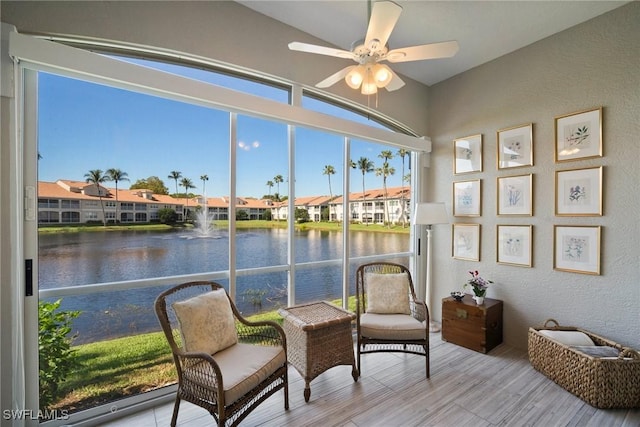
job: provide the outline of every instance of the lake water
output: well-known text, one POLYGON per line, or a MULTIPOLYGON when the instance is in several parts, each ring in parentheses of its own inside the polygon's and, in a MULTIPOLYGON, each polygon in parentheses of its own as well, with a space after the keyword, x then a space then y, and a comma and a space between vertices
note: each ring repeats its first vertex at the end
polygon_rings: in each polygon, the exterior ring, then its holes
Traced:
MULTIPOLYGON (((39 236, 39 288, 45 289, 138 279, 228 270, 229 244, 227 230, 215 230, 210 237, 202 238, 189 231, 166 232, 128 231, 43 234, 39 236)), ((83 313, 74 322, 75 344, 160 329, 152 307, 156 296, 167 286, 124 291, 102 292, 89 295, 63 297, 62 307, 66 310, 79 310, 83 313)), ((287 231, 282 229, 237 230, 237 269, 243 269, 287 264, 287 231)), ((283 272, 238 277, 236 284, 236 304, 243 314, 248 315, 286 305, 287 274, 283 272)), ((296 303, 342 298, 342 272, 340 266, 296 269, 296 303)), ((342 253, 342 233, 313 230, 295 232, 295 262, 303 262, 339 259, 342 253)), ((355 257, 374 254, 406 252, 409 247, 409 234, 403 233, 350 232, 350 255, 355 257)), ((223 285, 228 288, 228 281, 218 281, 223 285)), ((351 269, 352 278, 355 272, 355 264, 351 269)), ((353 294, 354 280, 350 280, 353 294)))

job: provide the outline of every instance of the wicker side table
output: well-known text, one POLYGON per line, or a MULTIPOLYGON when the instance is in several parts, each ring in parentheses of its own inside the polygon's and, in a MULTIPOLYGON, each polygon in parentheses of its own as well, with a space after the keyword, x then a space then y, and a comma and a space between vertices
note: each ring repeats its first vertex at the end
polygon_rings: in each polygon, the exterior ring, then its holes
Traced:
POLYGON ((310 397, 310 382, 319 375, 330 368, 340 365, 352 365, 352 377, 357 381, 359 375, 355 364, 354 347, 351 329, 351 322, 356 318, 355 314, 323 301, 280 309, 279 313, 284 319, 283 325, 287 338, 287 354, 288 360, 296 369, 305 380, 305 388, 304 393, 305 401, 308 402, 310 397))

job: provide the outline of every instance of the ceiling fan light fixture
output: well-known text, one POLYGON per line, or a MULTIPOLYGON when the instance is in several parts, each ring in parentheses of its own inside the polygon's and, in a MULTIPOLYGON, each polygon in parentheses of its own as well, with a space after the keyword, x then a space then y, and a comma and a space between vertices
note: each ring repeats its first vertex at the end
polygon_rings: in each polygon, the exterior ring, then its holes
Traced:
POLYGON ((377 64, 373 67, 372 72, 373 76, 373 80, 378 88, 383 88, 387 86, 391 80, 393 76, 391 71, 386 65, 382 64, 377 64))
POLYGON ((355 89, 359 89, 364 79, 365 69, 361 66, 357 66, 350 71, 345 77, 345 81, 350 88, 355 89))
POLYGON ((364 95, 371 95, 377 93, 377 89, 378 89, 375 83, 364 83, 362 84, 361 93, 364 95))
POLYGON ((371 95, 377 93, 378 86, 377 86, 374 75, 371 68, 367 68, 365 78, 362 83, 361 90, 362 95, 371 95))

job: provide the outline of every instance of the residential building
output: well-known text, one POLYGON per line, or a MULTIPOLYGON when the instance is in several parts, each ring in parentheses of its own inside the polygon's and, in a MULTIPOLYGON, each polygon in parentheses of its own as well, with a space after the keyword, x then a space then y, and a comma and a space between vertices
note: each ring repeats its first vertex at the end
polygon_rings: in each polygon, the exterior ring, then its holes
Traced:
MULTIPOLYGON (((208 197, 205 204, 202 195, 188 200, 165 195, 155 194, 149 190, 139 189, 117 189, 80 181, 61 180, 54 182, 38 182, 38 223, 42 225, 65 224, 102 223, 104 218, 107 223, 150 223, 159 221, 158 211, 162 209, 170 209, 176 212, 178 222, 182 222, 188 212, 190 217, 206 206, 208 217, 212 220, 229 220, 229 197, 208 197)), ((349 199, 349 221, 354 222, 380 223, 389 222, 394 223, 401 222, 403 211, 405 223, 409 220, 408 211, 410 204, 410 189, 401 187, 387 189, 386 195, 384 189, 373 189, 363 193, 351 193, 349 199)), ((236 197, 235 211, 238 218, 252 220, 264 219, 264 212, 270 210, 272 219, 286 220, 288 212, 288 200, 281 202, 274 202, 270 199, 258 199, 250 197, 236 197)), ((321 221, 322 209, 330 211, 331 221, 342 221, 344 217, 343 212, 342 197, 316 196, 296 197, 295 208, 307 210, 311 221, 321 221)))

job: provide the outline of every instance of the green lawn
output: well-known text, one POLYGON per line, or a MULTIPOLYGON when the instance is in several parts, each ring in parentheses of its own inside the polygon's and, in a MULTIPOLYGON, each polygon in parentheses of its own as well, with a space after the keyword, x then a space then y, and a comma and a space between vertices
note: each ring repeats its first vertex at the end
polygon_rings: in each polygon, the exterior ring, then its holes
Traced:
MULTIPOLYGON (((107 403, 118 399, 158 388, 177 382, 177 376, 170 349, 162 332, 156 332, 74 346, 81 366, 60 386, 60 393, 64 396, 49 409, 66 409, 74 412, 107 403)), ((282 319, 276 310, 248 317, 252 320, 272 320, 282 323, 282 319)), ((349 308, 355 311, 355 298, 351 297, 349 303, 349 308)), ((340 300, 335 300, 335 305, 341 305, 340 300)))

